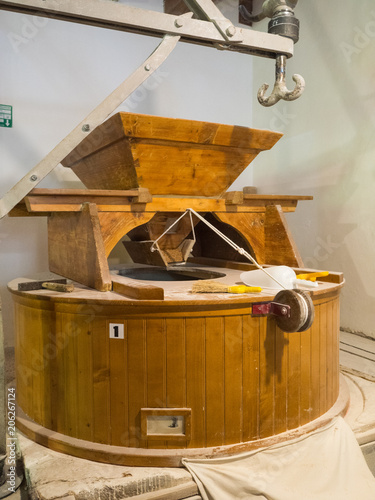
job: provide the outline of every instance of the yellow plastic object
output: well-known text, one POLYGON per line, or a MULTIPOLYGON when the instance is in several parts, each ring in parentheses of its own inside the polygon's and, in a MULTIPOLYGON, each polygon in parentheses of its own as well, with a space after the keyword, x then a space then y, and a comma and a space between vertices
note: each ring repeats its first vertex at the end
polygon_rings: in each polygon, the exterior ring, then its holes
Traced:
POLYGON ((255 293, 263 291, 261 287, 253 287, 242 285, 237 285, 235 286, 229 286, 228 289, 228 293, 236 293, 240 294, 245 293, 255 293))
POLYGON ((323 271, 321 272, 309 273, 303 274, 299 274, 296 276, 298 280, 299 279, 307 280, 315 282, 318 277, 322 277, 330 275, 328 271, 323 271))

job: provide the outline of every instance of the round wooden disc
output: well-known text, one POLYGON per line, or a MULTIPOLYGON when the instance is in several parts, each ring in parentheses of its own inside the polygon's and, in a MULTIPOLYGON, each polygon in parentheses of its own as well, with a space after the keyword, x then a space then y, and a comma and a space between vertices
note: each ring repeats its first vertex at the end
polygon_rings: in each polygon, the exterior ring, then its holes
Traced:
POLYGON ((293 290, 282 290, 274 297, 274 302, 281 304, 290 306, 290 317, 278 316, 275 319, 277 324, 280 329, 287 333, 298 332, 303 327, 307 320, 308 314, 308 307, 303 296, 293 290))
POLYGON ((313 302, 310 295, 306 292, 298 289, 294 291, 304 298, 308 311, 306 321, 298 331, 301 332, 305 331, 311 327, 314 320, 315 315, 315 311, 313 302))

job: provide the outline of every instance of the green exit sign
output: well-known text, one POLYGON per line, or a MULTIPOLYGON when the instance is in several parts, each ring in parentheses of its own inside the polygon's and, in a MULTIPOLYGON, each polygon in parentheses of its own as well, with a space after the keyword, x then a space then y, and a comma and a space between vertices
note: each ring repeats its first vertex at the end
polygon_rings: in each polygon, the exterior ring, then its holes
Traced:
POLYGON ((12 106, 0 104, 0 127, 5 127, 10 128, 12 127, 13 117, 13 110, 12 106))

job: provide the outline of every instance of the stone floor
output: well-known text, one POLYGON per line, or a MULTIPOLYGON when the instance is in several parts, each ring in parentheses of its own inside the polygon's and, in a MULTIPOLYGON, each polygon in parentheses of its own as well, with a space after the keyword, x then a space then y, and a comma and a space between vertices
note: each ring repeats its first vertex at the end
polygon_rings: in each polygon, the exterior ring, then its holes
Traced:
MULTIPOLYGON (((197 488, 190 475, 185 469, 134 468, 101 464, 64 455, 45 448, 20 435, 19 444, 24 460, 26 481, 29 488, 24 485, 14 494, 7 498, 11 500, 25 500, 28 494, 30 498, 41 500, 119 500, 125 498, 134 497, 138 500, 150 500, 163 499, 178 500, 187 498, 196 500, 200 499, 197 488)), ((351 403, 346 419, 355 433, 370 468, 375 476, 375 341, 343 332, 341 338, 340 360, 343 373, 350 389, 351 403)), ((12 370, 8 367, 8 379, 12 377, 12 370)), ((12 354, 8 352, 8 361, 12 354)))

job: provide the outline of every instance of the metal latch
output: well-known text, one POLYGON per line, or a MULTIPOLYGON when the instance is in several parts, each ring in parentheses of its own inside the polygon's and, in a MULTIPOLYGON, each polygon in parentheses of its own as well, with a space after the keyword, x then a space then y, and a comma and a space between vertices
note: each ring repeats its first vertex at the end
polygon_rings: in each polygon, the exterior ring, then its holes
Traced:
POLYGON ((269 315, 273 315, 279 317, 284 317, 289 318, 291 313, 291 309, 289 305, 282 304, 277 302, 272 302, 266 301, 268 302, 260 302, 252 304, 252 316, 269 315))

